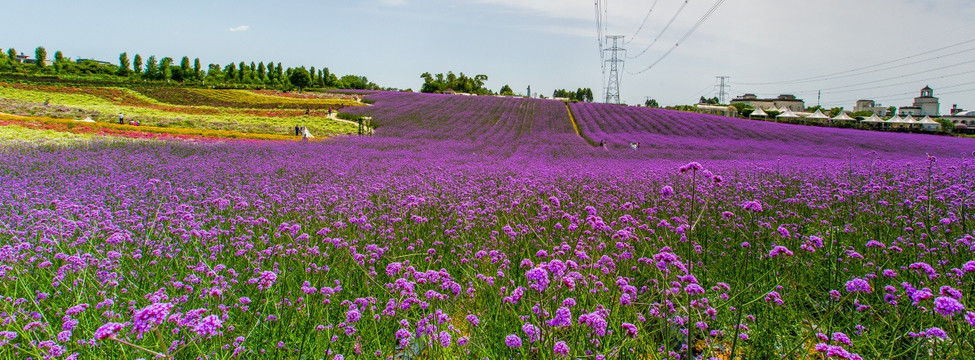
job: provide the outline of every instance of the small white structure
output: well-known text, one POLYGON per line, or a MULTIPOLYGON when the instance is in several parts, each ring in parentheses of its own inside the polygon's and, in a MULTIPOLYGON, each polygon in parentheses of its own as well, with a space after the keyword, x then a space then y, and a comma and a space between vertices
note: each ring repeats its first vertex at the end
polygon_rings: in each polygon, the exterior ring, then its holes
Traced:
POLYGON ((793 119, 797 119, 800 117, 799 116, 793 113, 790 109, 784 107, 784 111, 777 116, 777 118, 793 119))
POLYGON ((813 120, 829 120, 829 117, 824 114, 818 109, 813 114, 806 117, 806 119, 813 120))
POLYGON ((926 131, 936 131, 942 127, 941 124, 935 121, 927 115, 918 122, 922 127, 926 131))
POLYGON ((768 116, 768 114, 759 107, 760 108, 756 108, 749 116, 754 117, 763 117, 763 118, 768 116))
POLYGON ((846 113, 841 111, 840 114, 830 119, 833 121, 854 121, 856 120, 850 117, 846 114, 846 113))

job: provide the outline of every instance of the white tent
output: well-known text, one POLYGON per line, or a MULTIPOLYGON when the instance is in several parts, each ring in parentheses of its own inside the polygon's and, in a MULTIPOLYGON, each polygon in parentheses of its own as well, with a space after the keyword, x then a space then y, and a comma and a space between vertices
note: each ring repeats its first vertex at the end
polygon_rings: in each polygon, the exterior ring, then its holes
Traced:
POLYGON ((784 107, 784 109, 781 114, 780 114, 776 117, 778 118, 797 119, 800 116, 794 114, 790 109, 784 107))
POLYGON ((929 130, 934 131, 932 130, 938 129, 942 127, 941 124, 935 121, 928 116, 927 115, 918 122, 925 130, 929 130))
POLYGON ((789 112, 791 113, 791 109, 783 105, 782 107, 777 110, 781 113, 784 113, 788 111, 789 112))
POLYGON ((754 117, 767 117, 768 115, 766 112, 761 109, 761 107, 759 107, 755 109, 749 116, 754 117))
POLYGON ((882 118, 878 117, 875 113, 868 118, 862 121, 862 123, 876 123, 880 124, 885 122, 882 118))
POLYGON ((841 111, 840 114, 832 118, 831 120, 836 121, 854 121, 856 120, 850 117, 846 114, 847 113, 841 111))
POLYGON ((806 117, 807 119, 820 120, 824 120, 829 119, 829 117, 822 113, 821 110, 817 109, 815 113, 806 117))
POLYGON ((904 123, 902 119, 897 115, 895 114, 894 116, 889 119, 886 120, 886 123, 893 124, 902 124, 904 123))

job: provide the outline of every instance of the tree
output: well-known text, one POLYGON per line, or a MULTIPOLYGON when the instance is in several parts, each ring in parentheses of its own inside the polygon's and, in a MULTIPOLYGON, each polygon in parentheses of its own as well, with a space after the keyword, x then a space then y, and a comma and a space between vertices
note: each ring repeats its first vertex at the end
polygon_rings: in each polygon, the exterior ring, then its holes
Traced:
POLYGON ((267 74, 268 80, 273 82, 276 78, 276 73, 275 69, 274 64, 273 62, 269 62, 267 65, 267 74))
POLYGON ((35 55, 36 61, 35 65, 39 68, 43 69, 46 65, 46 61, 47 53, 45 48, 41 46, 40 46, 35 49, 35 55))
POLYGON ((659 104, 658 103, 655 99, 649 98, 648 98, 645 103, 645 106, 649 108, 659 108, 659 104))
POLYGON ((119 63, 118 76, 128 76, 130 69, 130 62, 127 54, 128 53, 124 52, 119 55, 119 63))
POLYGON ((311 79, 310 84, 311 85, 315 84, 317 80, 316 70, 314 66, 311 66, 309 70, 309 74, 311 79))
POLYGON ((189 58, 185 56, 181 58, 180 69, 180 80, 184 80, 191 77, 191 64, 189 58))
POLYGON ((160 65, 159 67, 160 73, 159 75, 162 80, 170 80, 172 77, 172 69, 173 59, 169 57, 165 57, 160 61, 160 65))
POLYGON ((514 93, 511 87, 507 84, 506 84, 499 90, 499 94, 505 96, 512 96, 515 94, 514 93))
POLYGON ((227 65, 224 68, 223 72, 226 74, 225 78, 227 82, 232 82, 236 80, 236 74, 237 72, 235 64, 231 63, 227 65))
POLYGON ((243 61, 239 62, 238 67, 237 77, 240 82, 243 82, 243 80, 245 76, 246 67, 245 63, 243 61))
POLYGON ((142 67, 143 65, 143 60, 141 56, 142 55, 136 54, 133 61, 133 71, 137 74, 142 73, 143 69, 142 67))
POLYGON ((267 69, 263 61, 258 64, 257 70, 257 74, 261 82, 267 81, 266 80, 267 69))
POLYGON ((311 79, 309 74, 307 70, 302 67, 292 71, 288 78, 292 85, 298 88, 299 92, 310 84, 311 79))
POLYGON ((145 78, 151 80, 157 80, 157 75, 158 77, 159 70, 157 62, 155 55, 151 55, 146 62, 145 74, 145 78))
POLYGON ((893 106, 889 106, 887 110, 889 115, 892 117, 897 111, 897 107, 893 106))
POLYGON ((200 79, 202 78, 201 69, 201 63, 198 57, 194 59, 193 70, 193 78, 196 79, 200 79))
POLYGON ((63 56, 63 53, 59 50, 55 52, 54 57, 54 66, 55 72, 60 74, 64 69, 65 65, 65 60, 63 56))
POLYGON ((15 61, 16 59, 17 53, 15 49, 16 48, 10 48, 7 50, 7 54, 8 58, 12 61, 15 61))

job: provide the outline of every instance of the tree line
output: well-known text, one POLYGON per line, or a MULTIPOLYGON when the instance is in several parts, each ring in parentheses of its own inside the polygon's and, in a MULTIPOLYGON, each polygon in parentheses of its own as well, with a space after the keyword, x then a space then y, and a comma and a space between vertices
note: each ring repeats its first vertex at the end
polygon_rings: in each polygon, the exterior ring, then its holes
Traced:
POLYGON ((479 95, 492 95, 492 91, 484 87, 485 83, 488 79, 488 75, 478 74, 473 77, 469 77, 462 72, 455 74, 449 70, 447 74, 439 73, 434 75, 428 72, 424 72, 420 77, 425 80, 420 91, 423 93, 443 93, 453 91, 453 92, 474 94, 479 95))
POLYGON ((592 90, 589 88, 578 88, 575 92, 569 91, 565 89, 559 89, 555 90, 553 94, 553 98, 566 98, 571 101, 586 102, 592 102, 594 98, 592 90))
POLYGON ((87 59, 72 60, 63 56, 62 51, 56 51, 50 65, 45 47, 36 47, 33 64, 18 62, 18 53, 13 47, 4 52, 0 51, 0 72, 45 75, 105 76, 118 78, 119 80, 193 82, 211 86, 246 86, 290 89, 295 88, 318 87, 377 90, 381 88, 364 76, 352 75, 344 75, 340 77, 326 68, 284 67, 281 62, 241 62, 223 65, 210 63, 204 68, 199 58, 191 59, 187 56, 183 56, 178 63, 171 57, 157 58, 154 54, 145 58, 139 53, 130 58, 127 52, 120 53, 117 64, 87 59))

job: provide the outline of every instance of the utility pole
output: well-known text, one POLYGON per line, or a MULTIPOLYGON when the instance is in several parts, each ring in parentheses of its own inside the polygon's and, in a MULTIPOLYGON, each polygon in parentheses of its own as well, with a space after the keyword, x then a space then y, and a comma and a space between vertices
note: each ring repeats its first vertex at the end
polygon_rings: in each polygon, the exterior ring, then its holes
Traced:
POLYGON ((729 76, 716 76, 717 82, 716 86, 714 86, 718 88, 718 96, 720 104, 726 104, 727 95, 730 93, 730 84, 728 84, 729 76))
POLYGON ((623 66, 624 62, 624 58, 626 50, 619 45, 625 36, 618 35, 606 36, 607 43, 612 42, 612 46, 603 50, 610 53, 609 59, 604 61, 609 64, 609 77, 607 86, 605 103, 614 104, 620 104, 620 79, 619 68, 623 66))

